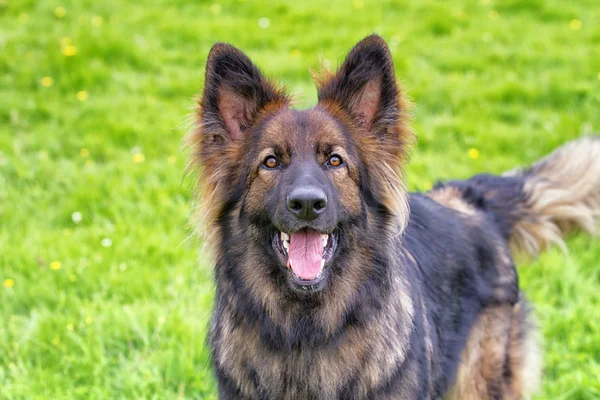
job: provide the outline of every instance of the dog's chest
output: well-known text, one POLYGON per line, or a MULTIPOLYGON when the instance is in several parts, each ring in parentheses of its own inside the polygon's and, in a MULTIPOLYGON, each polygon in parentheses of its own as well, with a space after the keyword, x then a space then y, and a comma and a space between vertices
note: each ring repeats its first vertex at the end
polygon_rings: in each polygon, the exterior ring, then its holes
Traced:
POLYGON ((223 326, 216 330, 220 333, 214 360, 247 398, 289 399, 352 398, 361 399, 366 398, 391 377, 404 360, 406 355, 406 339, 402 334, 384 335, 382 327, 373 325, 369 330, 354 328, 349 328, 335 344, 300 347, 288 350, 277 350, 264 344, 256 331, 238 328, 228 329, 223 326))

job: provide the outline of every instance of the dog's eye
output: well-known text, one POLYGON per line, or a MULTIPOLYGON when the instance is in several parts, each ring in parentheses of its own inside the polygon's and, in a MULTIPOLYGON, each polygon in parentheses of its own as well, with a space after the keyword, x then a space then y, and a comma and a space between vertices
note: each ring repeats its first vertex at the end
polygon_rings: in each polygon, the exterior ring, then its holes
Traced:
POLYGON ((263 163, 263 164, 266 168, 271 169, 275 168, 280 165, 279 164, 279 163, 275 157, 271 156, 267 157, 263 163))
POLYGON ((327 163, 329 166, 336 167, 340 166, 343 162, 343 161, 340 155, 334 154, 329 158, 327 163))

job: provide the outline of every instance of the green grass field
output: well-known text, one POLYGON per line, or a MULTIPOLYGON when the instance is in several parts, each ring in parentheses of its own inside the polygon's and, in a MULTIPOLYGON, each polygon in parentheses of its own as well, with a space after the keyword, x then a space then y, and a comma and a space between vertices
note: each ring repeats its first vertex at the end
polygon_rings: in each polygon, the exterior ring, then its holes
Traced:
MULTIPOLYGON (((188 226, 193 181, 184 177, 185 155, 180 146, 194 97, 202 88, 206 55, 214 41, 227 41, 245 50, 266 73, 284 81, 305 107, 317 99, 308 69, 318 69, 320 61, 334 68, 357 40, 376 31, 390 42, 398 75, 416 103, 414 125, 419 137, 408 172, 410 189, 427 190, 437 179, 462 178, 481 171, 498 172, 531 162, 562 143, 600 126, 600 7, 597 0, 356 1, 184 1, 0 0, 0 399, 120 399, 217 398, 205 340, 213 293, 210 265, 188 226)), ((600 242, 577 234, 569 239, 569 255, 554 249, 520 269, 522 287, 534 303, 545 342, 545 377, 539 399, 600 399, 600 242)))

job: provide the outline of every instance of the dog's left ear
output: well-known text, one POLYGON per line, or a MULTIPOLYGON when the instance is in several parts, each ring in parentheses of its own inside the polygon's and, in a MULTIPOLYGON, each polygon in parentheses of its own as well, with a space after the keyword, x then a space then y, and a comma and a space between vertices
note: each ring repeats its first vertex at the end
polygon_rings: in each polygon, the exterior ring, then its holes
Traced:
POLYGON ((403 110, 400 109, 400 95, 395 78, 392 57, 386 42, 380 37, 376 35, 371 35, 361 41, 351 50, 341 67, 335 75, 318 80, 318 97, 320 103, 335 102, 344 109, 358 126, 372 133, 383 136, 387 130, 395 125, 403 110))

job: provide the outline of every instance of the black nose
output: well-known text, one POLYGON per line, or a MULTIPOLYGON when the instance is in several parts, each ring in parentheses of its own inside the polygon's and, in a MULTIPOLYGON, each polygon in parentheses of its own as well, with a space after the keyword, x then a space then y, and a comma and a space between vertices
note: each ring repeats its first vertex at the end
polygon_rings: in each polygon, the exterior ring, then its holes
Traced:
POLYGON ((289 210, 300 219, 307 220, 311 220, 315 219, 326 209, 327 203, 327 197, 323 190, 312 186, 294 188, 287 198, 287 205, 289 210))

